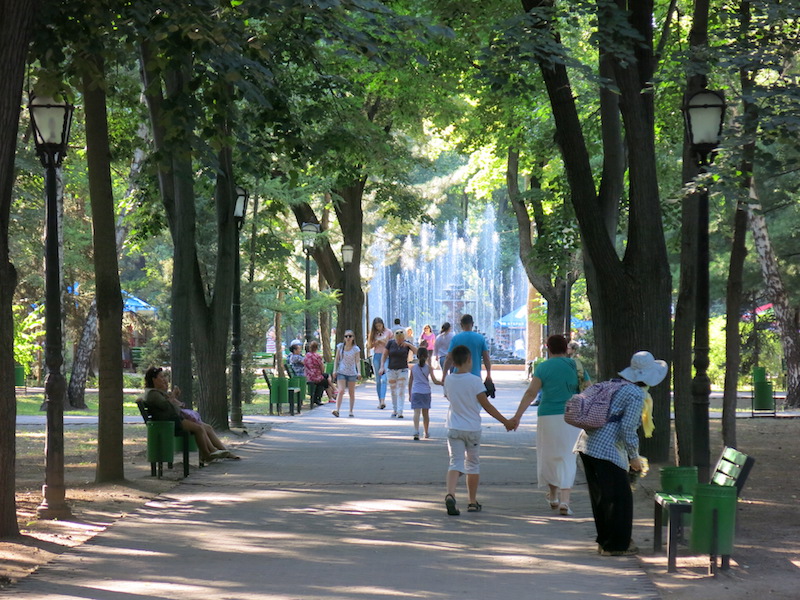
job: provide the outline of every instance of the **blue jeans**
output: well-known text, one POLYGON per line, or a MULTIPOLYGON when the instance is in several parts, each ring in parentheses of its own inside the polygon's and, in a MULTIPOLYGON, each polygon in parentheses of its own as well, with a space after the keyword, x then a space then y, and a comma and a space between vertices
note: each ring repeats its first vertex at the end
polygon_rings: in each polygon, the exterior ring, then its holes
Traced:
POLYGON ((386 387, 387 383, 386 374, 380 375, 378 374, 381 365, 382 355, 374 354, 373 357, 373 365, 376 384, 377 395, 380 402, 383 403, 386 393, 386 387))

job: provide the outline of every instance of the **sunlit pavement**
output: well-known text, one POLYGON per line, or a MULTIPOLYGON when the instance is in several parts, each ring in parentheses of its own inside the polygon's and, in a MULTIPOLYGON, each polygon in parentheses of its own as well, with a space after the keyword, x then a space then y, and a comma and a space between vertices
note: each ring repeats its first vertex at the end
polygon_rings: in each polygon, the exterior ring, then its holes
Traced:
MULTIPOLYGON (((655 598, 659 597, 634 558, 597 556, 586 488, 580 472, 573 498, 574 517, 561 517, 550 510, 535 483, 535 411, 529 410, 519 431, 510 433, 484 414, 480 496, 483 512, 467 513, 464 487, 459 488, 460 517, 446 516, 443 500, 447 457, 444 422, 446 401, 435 387, 430 440, 413 441, 412 411, 406 406, 405 419, 391 419, 391 409, 378 410, 374 384, 368 382, 358 388, 354 419, 347 417, 347 397, 338 419, 332 416, 333 405, 325 405, 295 416, 245 417, 245 422, 270 421, 272 431, 237 448, 244 460, 219 462, 193 472, 185 482, 5 591, 0 597, 64 599, 127 600, 190 598, 217 600, 281 599, 326 600, 404 598, 449 599, 655 598)), ((508 417, 514 413, 525 385, 522 372, 495 372, 498 394, 494 404, 508 417)))

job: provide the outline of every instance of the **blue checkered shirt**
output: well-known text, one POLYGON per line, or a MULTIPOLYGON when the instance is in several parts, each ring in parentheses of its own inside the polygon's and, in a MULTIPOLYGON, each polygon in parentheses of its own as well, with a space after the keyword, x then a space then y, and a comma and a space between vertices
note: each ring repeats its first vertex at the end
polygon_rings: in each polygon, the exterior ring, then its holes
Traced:
POLYGON ((638 457, 639 440, 637 430, 641 423, 641 419, 645 393, 644 389, 634 384, 623 386, 613 394, 608 417, 622 416, 619 420, 606 423, 603 427, 590 432, 582 431, 576 443, 574 451, 583 453, 595 458, 609 461, 626 471, 629 467, 629 461, 638 457))

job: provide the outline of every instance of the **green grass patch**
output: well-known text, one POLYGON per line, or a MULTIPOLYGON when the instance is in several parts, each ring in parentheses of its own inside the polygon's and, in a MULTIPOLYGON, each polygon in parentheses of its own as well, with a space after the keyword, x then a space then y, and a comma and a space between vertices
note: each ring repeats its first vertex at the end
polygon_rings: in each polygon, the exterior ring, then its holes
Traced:
MULTIPOLYGON (((45 410, 41 410, 44 399, 44 393, 21 394, 17 393, 17 416, 45 416, 45 410)), ((65 415, 92 416, 98 415, 98 407, 99 395, 96 393, 87 392, 84 397, 88 409, 76 410, 69 410, 65 411, 65 415)), ((140 414, 135 402, 139 394, 124 394, 123 413, 126 416, 135 416, 140 414)))

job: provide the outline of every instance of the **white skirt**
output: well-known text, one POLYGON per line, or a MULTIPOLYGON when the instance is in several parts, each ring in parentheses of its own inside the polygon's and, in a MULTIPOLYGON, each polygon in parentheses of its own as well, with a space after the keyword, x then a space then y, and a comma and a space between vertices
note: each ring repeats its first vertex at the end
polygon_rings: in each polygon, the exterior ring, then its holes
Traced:
POLYGON ((537 473, 538 487, 543 488, 552 485, 561 489, 571 489, 574 483, 577 467, 576 455, 572 452, 581 430, 566 423, 562 414, 538 416, 536 445, 537 457, 537 473))

